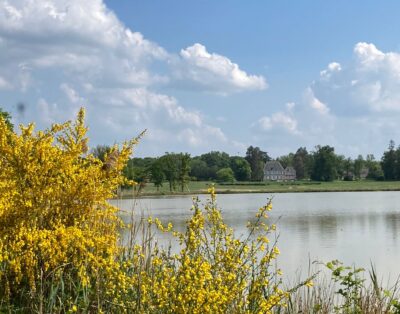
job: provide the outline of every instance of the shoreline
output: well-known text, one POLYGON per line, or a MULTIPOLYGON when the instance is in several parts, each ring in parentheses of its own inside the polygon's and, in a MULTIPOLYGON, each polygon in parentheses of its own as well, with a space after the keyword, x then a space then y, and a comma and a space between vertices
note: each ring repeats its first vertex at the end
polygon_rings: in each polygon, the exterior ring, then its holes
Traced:
MULTIPOLYGON (((261 190, 249 189, 238 189, 234 190, 226 189, 220 189, 216 188, 216 194, 270 194, 293 193, 311 193, 344 192, 393 192, 400 191, 400 186, 393 188, 364 188, 346 189, 342 188, 311 189, 302 190, 286 188, 286 189, 261 190)), ((126 192, 113 198, 114 199, 126 199, 135 198, 150 197, 187 196, 204 195, 208 194, 207 190, 195 190, 197 191, 177 192, 126 192)))

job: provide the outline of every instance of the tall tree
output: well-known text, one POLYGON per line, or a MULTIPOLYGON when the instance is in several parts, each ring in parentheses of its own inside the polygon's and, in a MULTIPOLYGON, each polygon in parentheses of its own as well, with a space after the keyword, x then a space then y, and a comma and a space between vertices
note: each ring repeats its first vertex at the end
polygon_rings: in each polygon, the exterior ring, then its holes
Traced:
POLYGON ((230 162, 228 153, 216 151, 211 151, 211 152, 201 155, 200 158, 202 160, 207 164, 208 169, 209 179, 215 180, 217 171, 223 168, 229 167, 230 162))
POLYGON ((198 180, 209 180, 211 176, 210 175, 210 170, 206 162, 200 159, 200 157, 193 157, 190 162, 190 166, 191 170, 190 171, 190 175, 198 180))
POLYGON ((354 161, 354 174, 355 178, 359 180, 361 177, 361 172, 365 165, 365 162, 362 155, 359 155, 354 161))
POLYGON ((384 178, 387 180, 392 180, 396 179, 396 175, 395 171, 396 167, 396 157, 395 144, 393 140, 391 140, 389 144, 388 150, 384 152, 381 163, 382 169, 384 174, 384 178))
POLYGON ((344 180, 347 181, 353 180, 354 170, 354 166, 353 162, 351 158, 346 158, 348 159, 344 159, 342 165, 343 171, 343 175, 342 175, 344 180))
POLYGON ((292 153, 287 154, 289 155, 284 155, 277 158, 277 160, 281 163, 282 167, 284 167, 285 168, 290 166, 293 167, 294 163, 294 154, 292 153))
POLYGON ((165 155, 160 158, 162 163, 163 169, 166 179, 168 182, 170 191, 171 191, 175 190, 179 175, 178 172, 177 154, 166 153, 165 155))
POLYGON ((239 181, 247 181, 251 179, 251 170, 250 165, 246 159, 242 157, 238 156, 234 156, 230 157, 230 167, 232 170, 234 174, 235 179, 239 181))
POLYGON ((309 168, 308 170, 309 165, 309 161, 310 157, 305 147, 300 147, 296 152, 294 155, 293 160, 293 166, 296 171, 296 175, 297 179, 301 179, 308 178, 309 176, 309 168))
POLYGON ((178 162, 178 181, 180 185, 182 193, 184 190, 184 188, 189 180, 190 164, 190 154, 186 153, 180 153, 177 158, 178 162))
POLYGON ((384 174, 380 162, 375 160, 375 158, 373 154, 368 154, 366 157, 366 161, 365 161, 368 172, 367 178, 369 179, 380 180, 384 180, 384 174))
POLYGON ((250 165, 251 171, 251 180, 256 181, 262 181, 264 176, 264 166, 265 162, 270 160, 272 159, 268 156, 267 152, 261 151, 260 147, 255 147, 251 146, 247 148, 245 160, 246 159, 250 165))
POLYGON ((162 186, 164 179, 165 181, 165 175, 163 169, 162 161, 158 158, 152 163, 150 167, 150 171, 151 181, 153 182, 157 189, 158 192, 160 190, 158 189, 162 186))
POLYGON ((313 180, 320 181, 333 181, 336 177, 337 174, 336 169, 336 157, 334 152, 334 148, 329 146, 317 146, 315 151, 313 155, 314 155, 314 164, 311 177, 313 180))
POLYGON ((335 175, 335 179, 339 179, 340 180, 346 178, 346 180, 353 180, 354 174, 354 167, 353 162, 351 158, 347 158, 343 155, 335 155, 334 162, 334 168, 336 173, 335 175))
POLYGON ((396 180, 400 180, 400 146, 398 146, 398 147, 395 151, 395 158, 394 171, 394 179, 396 180))

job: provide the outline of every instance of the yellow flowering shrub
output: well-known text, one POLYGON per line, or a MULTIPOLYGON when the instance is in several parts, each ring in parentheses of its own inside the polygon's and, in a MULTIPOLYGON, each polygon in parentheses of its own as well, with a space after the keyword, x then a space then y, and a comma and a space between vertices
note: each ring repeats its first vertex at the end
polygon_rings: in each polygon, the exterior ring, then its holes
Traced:
POLYGON ((239 237, 227 226, 217 205, 214 187, 209 189, 210 199, 203 207, 195 198, 192 217, 187 221, 185 232, 177 232, 170 223, 165 226, 157 219, 149 218, 148 224, 142 225, 144 238, 140 241, 135 236, 137 224, 124 225, 118 217, 116 209, 106 201, 113 197, 120 186, 128 183, 121 173, 137 140, 124 143, 121 148, 115 145, 102 162, 88 152, 87 129, 84 124, 84 111, 81 109, 75 122, 56 125, 47 130, 35 132, 32 123, 15 134, 0 117, 0 312, 68 313, 271 313, 286 306, 289 292, 282 289, 281 271, 275 267, 275 261, 280 252, 274 241, 270 242, 270 235, 275 232, 275 225, 268 225, 268 213, 272 207, 271 202, 259 209, 254 220, 248 223, 248 235, 239 237), (170 232, 178 242, 179 250, 175 255, 169 248, 158 247, 151 232, 153 224, 162 232, 170 232), (129 240, 120 241, 121 229, 132 231, 129 240))
MULTIPOLYGON (((117 243, 121 223, 116 214, 117 209, 109 205, 106 200, 114 196, 117 189, 125 180, 121 172, 131 153, 135 141, 125 143, 120 150, 116 145, 108 155, 104 163, 88 153, 87 129, 84 124, 84 111, 80 110, 75 123, 68 122, 61 125, 54 125, 48 130, 35 132, 33 123, 21 129, 18 134, 9 129, 4 120, 0 119, 0 299, 23 303, 37 302, 37 298, 53 293, 54 300, 60 300, 60 295, 68 295, 69 300, 63 300, 61 311, 65 311, 69 304, 84 296, 89 301, 91 289, 105 293, 109 278, 105 281, 101 277, 106 272, 114 272, 113 268, 118 268, 115 259, 119 251, 117 243), (55 289, 62 284, 63 291, 55 289), (65 283, 67 276, 70 281, 65 283)), ((38 305, 43 310, 44 303, 38 305)))
POLYGON ((149 224, 155 224, 160 231, 171 232, 179 242, 181 249, 178 254, 169 253, 169 249, 157 249, 152 252, 152 258, 150 270, 141 274, 140 299, 136 310, 148 313, 272 313, 274 309, 284 306, 288 293, 281 289, 281 271, 274 269, 274 262, 280 252, 274 243, 270 244, 267 235, 275 230, 265 222, 272 207, 270 202, 265 206, 259 209, 255 221, 249 224, 249 234, 245 237, 235 237, 233 230, 226 225, 216 204, 215 191, 213 187, 209 191, 211 197, 202 211, 199 201, 195 199, 192 216, 187 223, 186 229, 183 233, 171 230, 171 226, 164 227, 158 220, 149 219, 149 224))

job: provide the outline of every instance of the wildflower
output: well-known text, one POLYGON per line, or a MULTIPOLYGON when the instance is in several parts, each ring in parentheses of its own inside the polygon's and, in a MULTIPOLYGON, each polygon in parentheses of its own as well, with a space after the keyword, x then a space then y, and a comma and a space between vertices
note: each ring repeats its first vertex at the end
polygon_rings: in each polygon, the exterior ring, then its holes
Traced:
POLYGON ((305 285, 305 286, 309 287, 313 287, 314 285, 313 281, 310 280, 306 282, 305 285))

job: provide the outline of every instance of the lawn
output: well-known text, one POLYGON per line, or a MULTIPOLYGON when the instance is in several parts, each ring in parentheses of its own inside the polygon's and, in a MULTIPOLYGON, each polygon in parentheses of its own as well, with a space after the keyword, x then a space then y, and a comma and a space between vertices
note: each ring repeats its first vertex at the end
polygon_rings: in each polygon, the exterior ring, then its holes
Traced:
MULTIPOLYGON (((140 195, 160 195, 199 194, 206 193, 210 185, 214 184, 218 194, 235 193, 274 193, 297 192, 323 192, 346 191, 400 191, 400 181, 376 181, 363 180, 359 181, 344 181, 322 182, 305 181, 285 182, 247 182, 225 183, 214 183, 210 181, 190 181, 185 187, 183 193, 179 186, 175 191, 170 192, 168 183, 166 181, 158 190, 152 183, 148 183, 140 190, 140 195)), ((128 197, 137 194, 138 189, 134 190, 125 189, 121 192, 122 197, 128 197)))

